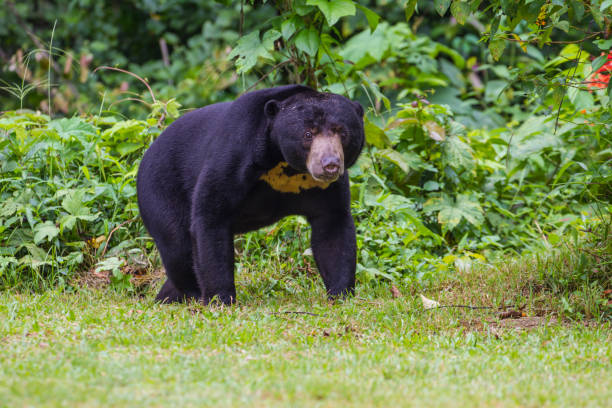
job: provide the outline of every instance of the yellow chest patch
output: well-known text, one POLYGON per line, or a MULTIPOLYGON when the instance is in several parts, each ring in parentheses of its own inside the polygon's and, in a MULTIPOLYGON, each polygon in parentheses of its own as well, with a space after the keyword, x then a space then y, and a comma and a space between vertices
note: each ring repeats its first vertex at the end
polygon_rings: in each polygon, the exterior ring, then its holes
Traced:
POLYGON ((310 174, 305 173, 301 173, 293 175, 287 175, 284 170, 288 166, 288 162, 280 162, 278 165, 261 176, 260 179, 264 181, 271 186, 274 190, 285 193, 299 193, 302 191, 317 187, 325 190, 332 182, 324 182, 315 180, 310 174))

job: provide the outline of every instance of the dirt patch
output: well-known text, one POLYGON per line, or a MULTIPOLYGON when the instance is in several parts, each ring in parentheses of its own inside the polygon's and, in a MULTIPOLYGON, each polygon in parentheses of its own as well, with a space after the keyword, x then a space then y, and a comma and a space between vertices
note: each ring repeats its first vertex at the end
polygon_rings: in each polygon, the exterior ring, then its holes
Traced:
POLYGON ((511 329, 526 330, 558 324, 558 319, 553 316, 527 316, 525 317, 491 320, 473 319, 460 321, 461 326, 471 331, 483 331, 487 328, 511 329))
POLYGON ((557 317, 537 316, 530 317, 524 317, 508 319, 505 319, 492 323, 496 326, 502 328, 529 329, 557 324, 558 322, 557 317))
MULTIPOLYGON (((152 270, 132 265, 126 265, 121 268, 121 272, 125 275, 130 276, 130 281, 136 289, 145 288, 155 284, 164 278, 165 274, 164 269, 158 269, 152 270)), ((92 269, 78 273, 74 277, 71 282, 74 286, 85 287, 95 289, 107 288, 110 284, 111 271, 105 270, 96 271, 93 267, 92 269)))
POLYGON ((496 333, 511 329, 518 330, 529 330, 543 327, 561 325, 564 327, 570 327, 576 325, 587 327, 594 327, 601 326, 603 323, 592 319, 572 322, 572 321, 561 319, 556 316, 550 314, 541 316, 524 316, 519 318, 497 319, 473 319, 460 321, 460 326, 470 331, 479 331, 492 330, 496 333))
POLYGON ((91 269, 91 270, 79 272, 74 277, 71 281, 71 285, 81 287, 96 289, 105 288, 110 284, 110 271, 95 271, 95 269, 91 269))

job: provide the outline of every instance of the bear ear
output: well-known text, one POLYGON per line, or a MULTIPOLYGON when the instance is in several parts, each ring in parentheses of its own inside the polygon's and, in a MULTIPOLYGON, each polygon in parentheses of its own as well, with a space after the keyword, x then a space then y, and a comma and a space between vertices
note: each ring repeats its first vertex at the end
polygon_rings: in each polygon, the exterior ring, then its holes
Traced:
POLYGON ((274 118, 279 111, 280 109, 280 105, 278 101, 274 100, 270 100, 265 104, 264 108, 264 112, 267 117, 271 119, 274 118))
POLYGON ((353 101, 352 102, 353 104, 357 113, 358 113, 359 117, 362 118, 364 114, 364 110, 362 106, 359 102, 353 101))

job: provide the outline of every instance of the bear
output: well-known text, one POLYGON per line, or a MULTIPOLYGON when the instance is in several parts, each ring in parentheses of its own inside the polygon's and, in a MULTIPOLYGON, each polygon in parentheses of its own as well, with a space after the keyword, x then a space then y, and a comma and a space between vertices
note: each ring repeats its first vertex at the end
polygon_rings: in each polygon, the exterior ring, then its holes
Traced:
POLYGON ((319 92, 302 85, 287 85, 245 93, 233 101, 212 104, 185 114, 168 126, 146 151, 139 166, 137 177, 137 196, 142 221, 158 248, 167 278, 156 299, 165 303, 195 299, 206 304, 215 299, 225 304, 233 304, 236 300, 234 277, 234 235, 257 229, 271 224, 288 215, 303 215, 311 226, 311 248, 329 299, 354 294, 356 261, 356 232, 350 208, 350 194, 348 168, 355 163, 364 145, 363 107, 358 103, 340 95, 319 92))

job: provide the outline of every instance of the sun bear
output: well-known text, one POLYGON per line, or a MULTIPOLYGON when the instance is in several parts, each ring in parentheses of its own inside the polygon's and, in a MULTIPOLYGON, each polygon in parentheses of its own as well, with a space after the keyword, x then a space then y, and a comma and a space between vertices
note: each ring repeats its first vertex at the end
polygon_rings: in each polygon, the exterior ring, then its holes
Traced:
POLYGON ((346 169, 355 163, 364 145, 363 109, 361 105, 340 95, 317 92, 302 85, 289 85, 246 93, 232 102, 217 103, 187 113, 170 125, 150 146, 143 157, 137 176, 138 203, 143 222, 159 250, 168 277, 156 299, 165 302, 175 302, 195 298, 207 303, 215 298, 227 305, 236 301, 234 278, 234 234, 250 231, 269 225, 288 215, 303 215, 312 227, 311 246, 318 269, 330 298, 354 293, 356 254, 355 228, 350 209, 349 177, 346 169))

